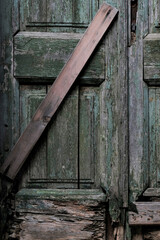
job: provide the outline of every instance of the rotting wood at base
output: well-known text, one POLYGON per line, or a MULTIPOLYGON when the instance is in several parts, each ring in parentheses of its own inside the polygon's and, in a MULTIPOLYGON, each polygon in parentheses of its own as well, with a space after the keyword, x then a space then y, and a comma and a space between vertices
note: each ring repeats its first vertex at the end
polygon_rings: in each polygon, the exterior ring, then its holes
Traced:
POLYGON ((105 203, 100 203, 94 200, 94 201, 87 200, 85 201, 63 201, 49 200, 35 199, 22 200, 16 199, 16 209, 14 222, 11 228, 11 232, 10 237, 13 239, 26 240, 30 239, 39 240, 45 235, 45 239, 54 239, 60 240, 65 239, 77 239, 84 240, 82 239, 91 240, 105 240, 105 230, 106 232, 105 222, 106 208, 105 203), (41 211, 38 210, 41 208, 41 211))

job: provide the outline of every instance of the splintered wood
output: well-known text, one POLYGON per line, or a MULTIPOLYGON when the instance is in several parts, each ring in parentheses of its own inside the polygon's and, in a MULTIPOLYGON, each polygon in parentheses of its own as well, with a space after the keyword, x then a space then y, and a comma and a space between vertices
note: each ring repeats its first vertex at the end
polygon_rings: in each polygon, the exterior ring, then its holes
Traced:
POLYGON ((82 38, 75 49, 72 55, 55 81, 49 91, 47 95, 40 105, 32 119, 5 161, 1 169, 1 174, 5 174, 9 178, 13 180, 23 165, 25 161, 51 119, 78 76, 93 52, 99 42, 102 38, 104 34, 111 24, 116 15, 118 11, 114 8, 104 3, 101 7, 82 38))
POLYGON ((71 240, 85 240, 105 240, 106 225, 105 224, 106 210, 106 206, 104 202, 105 197, 103 193, 95 194, 91 191, 89 191, 87 197, 80 191, 80 195, 76 190, 69 194, 64 189, 64 196, 63 194, 63 190, 55 190, 53 194, 53 192, 41 190, 37 190, 38 194, 35 196, 36 190, 24 189, 18 193, 16 197, 16 201, 15 205, 16 207, 14 223, 12 224, 10 237, 13 239, 27 240, 31 239, 38 240, 42 239, 71 240))

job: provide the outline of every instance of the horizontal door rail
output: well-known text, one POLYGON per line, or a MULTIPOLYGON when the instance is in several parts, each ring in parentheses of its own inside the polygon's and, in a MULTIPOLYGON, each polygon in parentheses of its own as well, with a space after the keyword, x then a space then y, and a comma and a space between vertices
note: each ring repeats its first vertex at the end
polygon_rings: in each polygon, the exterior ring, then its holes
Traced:
POLYGON ((45 98, 40 105, 32 119, 17 142, 5 161, 0 170, 1 174, 5 175, 12 180, 15 178, 30 153, 46 127, 57 110, 61 103, 73 84, 80 73, 93 52, 99 42, 111 24, 113 20, 117 14, 118 10, 109 5, 104 3, 99 10, 80 41, 73 52, 70 58, 53 84, 45 98))

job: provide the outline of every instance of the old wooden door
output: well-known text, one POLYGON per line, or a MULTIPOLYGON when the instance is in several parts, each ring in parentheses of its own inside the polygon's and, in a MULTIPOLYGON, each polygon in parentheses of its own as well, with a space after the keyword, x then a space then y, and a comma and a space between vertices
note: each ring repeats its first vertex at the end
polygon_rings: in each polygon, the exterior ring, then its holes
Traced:
MULTIPOLYGON (((98 188, 106 192, 101 199, 108 197, 110 214, 114 222, 120 220, 120 208, 128 208, 128 108, 127 57, 127 4, 122 0, 105 1, 120 10, 120 14, 113 23, 108 33, 101 42, 94 53, 61 106, 56 115, 28 158, 26 164, 18 176, 19 188, 35 188, 51 189, 60 188, 72 189, 85 188, 98 188)), ((102 3, 101 0, 16 0, 12 2, 6 0, 3 15, 4 20, 7 14, 7 23, 10 29, 9 34, 5 28, 4 37, 9 41, 5 45, 4 65, 2 69, 5 75, 2 99, 6 107, 4 117, 0 116, 4 131, 2 136, 4 144, 3 152, 7 155, 31 118, 36 109, 46 94, 84 32, 102 3), (6 81, 11 85, 5 85, 6 81)), ((77 190, 87 196, 91 191, 77 190)), ((30 194, 27 189, 25 194, 30 194)), ((93 198, 98 198, 95 193, 93 198)), ((105 222, 103 214, 103 224, 105 222)))
MULTIPOLYGON (((21 173, 22 177, 21 186, 25 187, 82 188, 97 188, 101 184, 111 199, 117 198, 121 206, 126 207, 128 203, 128 153, 127 84, 127 72, 126 68, 127 60, 126 56, 127 34, 125 30, 127 26, 127 7, 122 1, 108 1, 112 6, 120 9, 122 14, 114 21, 110 30, 101 42, 70 92, 50 125, 34 149, 21 173)), ((1 82, 3 114, 0 119, 3 130, 1 136, 3 144, 0 145, 2 154, 2 163, 29 121, 35 110, 46 94, 70 55, 73 49, 89 24, 103 1, 97 0, 78 1, 67 0, 33 1, 17 0, 12 3, 5 2, 1 16, 3 27, 7 24, 7 28, 2 28, 2 61, 1 68, 3 77, 1 82)), ((119 211, 116 212, 115 219, 119 215, 119 211)))
MULTIPOLYGON (((29 159, 29 165, 23 175, 22 185, 32 187, 67 188, 93 188, 98 187, 100 182, 99 175, 99 145, 100 102, 100 85, 104 80, 105 75, 104 64, 104 50, 103 43, 101 43, 88 65, 79 78, 73 88, 70 92, 45 133, 35 148, 29 159)), ((95 14, 99 7, 99 1, 42 1, 26 1, 20 0, 20 30, 14 37, 14 75, 19 83, 19 109, 17 109, 17 115, 19 112, 19 125, 20 133, 22 133, 40 103, 49 90, 50 86, 61 70, 90 22, 95 14)))

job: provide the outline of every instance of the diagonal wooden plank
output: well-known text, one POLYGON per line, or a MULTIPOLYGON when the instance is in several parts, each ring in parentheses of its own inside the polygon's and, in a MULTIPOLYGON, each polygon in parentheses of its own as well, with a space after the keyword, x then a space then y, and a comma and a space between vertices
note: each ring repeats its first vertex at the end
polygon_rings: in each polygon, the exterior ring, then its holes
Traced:
POLYGON ((8 156, 1 168, 0 172, 5 175, 9 178, 13 180, 16 176, 36 143, 64 98, 73 84, 83 68, 99 42, 117 14, 118 10, 109 5, 104 3, 89 26, 81 40, 79 42, 70 58, 53 84, 49 92, 38 108, 35 114, 25 130, 8 156))

